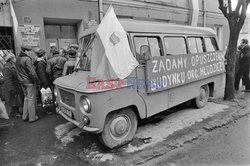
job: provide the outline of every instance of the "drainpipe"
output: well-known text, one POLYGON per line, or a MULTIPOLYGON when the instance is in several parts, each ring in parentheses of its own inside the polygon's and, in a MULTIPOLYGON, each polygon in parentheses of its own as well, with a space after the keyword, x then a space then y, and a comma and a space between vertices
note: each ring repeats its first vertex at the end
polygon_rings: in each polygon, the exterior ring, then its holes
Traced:
POLYGON ((98 0, 98 10, 99 24, 103 18, 103 4, 102 0, 98 0))
POLYGON ((191 13, 192 11, 191 15, 190 20, 190 25, 192 26, 196 26, 198 25, 199 11, 199 5, 198 0, 189 0, 189 2, 191 5, 190 4, 191 8, 191 13))
POLYGON ((207 15, 206 8, 206 4, 205 0, 202 0, 203 16, 203 27, 206 27, 207 21, 207 15))

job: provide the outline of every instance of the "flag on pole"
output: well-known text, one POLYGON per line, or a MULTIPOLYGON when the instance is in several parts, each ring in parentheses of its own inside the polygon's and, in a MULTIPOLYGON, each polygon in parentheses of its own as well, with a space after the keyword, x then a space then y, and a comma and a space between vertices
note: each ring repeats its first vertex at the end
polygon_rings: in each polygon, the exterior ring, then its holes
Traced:
POLYGON ((21 49, 22 41, 21 35, 18 28, 18 23, 16 15, 12 4, 12 0, 9 0, 10 4, 10 11, 12 20, 13 28, 14 41, 15 45, 15 51, 17 55, 19 53, 21 49))
POLYGON ((105 53, 109 62, 113 69, 116 75, 121 79, 125 78, 130 75, 133 70, 139 65, 137 61, 131 52, 126 33, 116 16, 116 15, 112 6, 109 7, 109 8, 97 29, 97 33, 99 34, 100 38, 105 49, 105 53))

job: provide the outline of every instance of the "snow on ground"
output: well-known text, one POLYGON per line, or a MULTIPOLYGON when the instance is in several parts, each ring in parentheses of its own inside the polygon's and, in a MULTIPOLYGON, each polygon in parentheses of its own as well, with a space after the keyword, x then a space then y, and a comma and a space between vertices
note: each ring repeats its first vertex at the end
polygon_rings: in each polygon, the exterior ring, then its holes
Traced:
MULTIPOLYGON (((139 146, 134 146, 130 143, 126 149, 125 147, 125 152, 129 153, 138 151, 143 149, 147 147, 153 146, 158 143, 163 141, 170 135, 177 131, 191 126, 197 122, 200 122, 208 118, 213 116, 217 113, 224 111, 225 108, 228 108, 228 106, 219 104, 212 103, 208 103, 204 108, 200 109, 196 109, 192 108, 184 109, 178 112, 176 112, 166 117, 160 122, 156 124, 149 124, 142 126, 138 128, 135 137, 140 138, 151 138, 150 142, 146 144, 143 144, 139 146)), ((73 137, 78 136, 83 131, 72 124, 72 123, 68 122, 60 125, 55 128, 55 134, 58 140, 65 146, 70 142, 74 141, 73 137)), ((110 153, 100 153, 97 148, 91 148, 87 150, 86 158, 90 159, 93 162, 102 162, 108 160, 113 160, 115 156, 110 153)))
MULTIPOLYGON (((73 124, 71 122, 67 122, 67 123, 59 125, 56 127, 55 128, 55 134, 57 139, 61 141, 62 144, 65 148, 69 142, 73 142, 75 136, 79 136, 83 131, 83 130, 77 127, 73 124)), ((95 163, 98 162, 103 162, 109 160, 113 160, 113 155, 108 153, 100 153, 100 152, 96 150, 92 150, 92 151, 88 153, 89 154, 85 156, 88 158, 90 158, 91 161, 95 163)), ((92 149, 97 149, 97 148, 95 144, 93 144, 94 148, 89 148, 92 149)))
POLYGON ((57 138, 58 139, 62 142, 63 146, 66 146, 69 142, 73 142, 74 139, 72 138, 75 136, 79 136, 79 134, 83 132, 80 128, 78 128, 73 124, 71 122, 67 122, 69 123, 62 124, 56 127, 55 130, 55 134, 57 138))
POLYGON ((200 109, 193 109, 191 108, 182 110, 178 112, 172 114, 168 116, 162 121, 160 123, 154 124, 149 124, 138 128, 137 132, 135 136, 135 137, 140 138, 152 138, 150 142, 151 143, 141 145, 139 147, 129 144, 125 151, 129 153, 141 150, 147 147, 152 146, 162 141, 170 135, 177 131, 191 126, 197 122, 200 122, 207 118, 211 117, 217 113, 224 111, 225 108, 228 108, 228 106, 219 104, 212 103, 208 103, 204 108, 200 109))

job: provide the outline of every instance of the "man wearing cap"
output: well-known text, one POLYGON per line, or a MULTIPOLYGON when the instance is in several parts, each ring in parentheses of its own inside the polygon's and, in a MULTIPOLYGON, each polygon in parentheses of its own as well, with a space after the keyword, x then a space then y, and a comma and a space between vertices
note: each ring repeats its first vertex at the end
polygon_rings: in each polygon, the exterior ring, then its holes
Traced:
POLYGON ((51 82, 52 82, 57 78, 62 76, 62 72, 63 72, 64 65, 67 60, 66 58, 59 55, 59 51, 57 50, 56 49, 53 53, 53 57, 52 58, 48 60, 46 70, 47 74, 51 77, 51 82))
POLYGON ((65 64, 64 63, 63 74, 64 76, 70 74, 72 74, 74 71, 75 64, 76 60, 76 56, 77 52, 73 49, 72 49, 68 51, 68 55, 69 57, 65 64))
POLYGON ((36 68, 36 72, 41 82, 41 87, 45 89, 46 89, 51 86, 49 76, 47 75, 46 70, 47 63, 45 57, 45 51, 43 49, 39 49, 37 53, 36 51, 37 58, 35 64, 34 64, 36 68))
POLYGON ((243 82, 245 86, 245 90, 243 91, 250 92, 250 81, 249 77, 250 59, 250 46, 248 44, 248 40, 246 39, 242 39, 241 42, 240 46, 238 47, 241 53, 240 54, 239 64, 239 68, 236 74, 235 79, 235 90, 238 90, 239 88, 239 84, 241 77, 243 82))
POLYGON ((25 46, 21 46, 21 51, 18 58, 17 57, 16 65, 18 76, 19 82, 21 83, 25 98, 24 99, 23 114, 22 119, 25 121, 29 120, 29 122, 34 122, 38 120, 39 119, 37 115, 36 114, 36 85, 41 83, 36 73, 35 68, 33 64, 32 58, 30 56, 31 51, 31 47, 25 46))

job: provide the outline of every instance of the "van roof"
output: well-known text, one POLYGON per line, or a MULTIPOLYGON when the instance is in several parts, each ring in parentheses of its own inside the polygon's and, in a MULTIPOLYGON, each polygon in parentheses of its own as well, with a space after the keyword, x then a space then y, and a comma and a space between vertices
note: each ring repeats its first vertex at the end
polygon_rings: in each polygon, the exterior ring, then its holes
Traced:
MULTIPOLYGON (((151 21, 147 21, 128 19, 119 19, 120 22, 125 30, 125 31, 130 32, 149 33, 161 33, 176 34, 195 35, 210 35, 214 36, 216 34, 215 33, 211 28, 203 27, 197 27, 185 25, 180 25, 167 23, 161 22, 151 21)), ((97 28, 97 25, 86 30, 83 34, 83 36, 90 34, 95 32, 97 28)))

